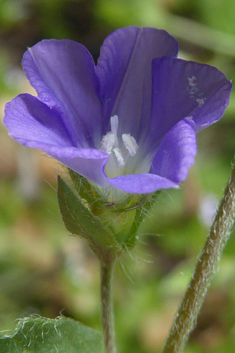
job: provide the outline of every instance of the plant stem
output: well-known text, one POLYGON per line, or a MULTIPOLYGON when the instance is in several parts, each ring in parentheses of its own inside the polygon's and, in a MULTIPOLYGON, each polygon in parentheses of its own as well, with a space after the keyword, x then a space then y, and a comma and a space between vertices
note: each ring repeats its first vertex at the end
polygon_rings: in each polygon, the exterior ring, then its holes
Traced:
POLYGON ((103 335, 104 339, 105 351, 107 353, 116 353, 115 339, 114 322, 113 312, 112 291, 112 284, 113 264, 103 264, 102 262, 101 267, 101 295, 102 317, 103 335))
POLYGON ((162 353, 181 353, 187 341, 189 335, 195 326, 198 314, 202 305, 204 297, 210 284, 211 277, 216 272, 218 263, 223 250, 229 238, 234 221, 235 213, 235 167, 234 165, 231 176, 216 214, 212 227, 205 244, 204 248, 196 266, 195 271, 184 297, 184 298, 176 316, 164 348, 162 353))

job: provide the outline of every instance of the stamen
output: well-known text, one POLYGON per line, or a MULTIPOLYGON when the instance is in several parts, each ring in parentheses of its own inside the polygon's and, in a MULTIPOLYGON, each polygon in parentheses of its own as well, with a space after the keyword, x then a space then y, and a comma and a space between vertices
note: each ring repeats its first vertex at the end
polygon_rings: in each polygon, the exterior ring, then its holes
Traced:
POLYGON ((116 156, 118 162, 120 166, 124 166, 125 164, 125 162, 123 157, 119 148, 114 148, 113 151, 115 155, 115 158, 116 156))
POLYGON ((130 157, 135 156, 138 150, 138 145, 134 137, 131 136, 131 134, 122 134, 122 141, 120 141, 120 136, 118 140, 118 127, 119 123, 117 114, 110 118, 110 125, 111 131, 107 132, 103 137, 101 141, 101 151, 102 151, 110 155, 109 161, 106 167, 106 171, 107 175, 113 177, 121 175, 125 172, 124 168, 130 168, 126 165, 130 157))
POLYGON ((115 144, 115 137, 114 133, 110 132, 107 133, 107 134, 103 136, 101 143, 101 150, 105 152, 110 155, 115 144))
POLYGON ((122 134, 122 139, 126 149, 127 149, 130 155, 130 156, 134 156, 137 152, 138 148, 138 144, 136 142, 135 138, 129 134, 122 134))

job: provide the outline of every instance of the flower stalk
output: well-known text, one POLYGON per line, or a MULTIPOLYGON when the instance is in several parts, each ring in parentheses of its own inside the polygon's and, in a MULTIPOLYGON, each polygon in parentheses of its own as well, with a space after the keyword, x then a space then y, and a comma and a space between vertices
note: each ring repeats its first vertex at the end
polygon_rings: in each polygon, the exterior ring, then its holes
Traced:
POLYGON ((190 333, 195 327, 197 318, 212 277, 215 272, 224 248, 229 238, 234 221, 235 215, 235 163, 232 172, 216 215, 212 226, 201 255, 196 266, 195 271, 174 321, 170 333, 163 349, 163 353, 178 353, 182 352, 190 333))
POLYGON ((115 337, 114 324, 113 305, 112 288, 112 279, 114 263, 110 264, 101 263, 101 289, 100 287, 101 295, 101 307, 102 313, 101 315, 102 319, 103 335, 104 339, 105 353, 116 353, 115 337))

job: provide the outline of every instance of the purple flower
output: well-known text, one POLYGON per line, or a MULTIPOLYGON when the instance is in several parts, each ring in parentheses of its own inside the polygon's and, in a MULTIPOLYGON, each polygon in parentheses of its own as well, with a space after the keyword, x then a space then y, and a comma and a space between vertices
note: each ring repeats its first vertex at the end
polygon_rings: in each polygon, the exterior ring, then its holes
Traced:
POLYGON ((91 55, 83 45, 69 40, 43 40, 31 48, 24 54, 22 64, 28 79, 37 92, 38 98, 28 94, 21 94, 6 105, 4 122, 11 137, 26 146, 40 149, 102 188, 113 187, 129 193, 149 193, 161 189, 175 187, 186 178, 189 167, 193 164, 196 151, 196 132, 219 120, 227 107, 231 90, 231 84, 220 71, 210 66, 177 59, 178 45, 175 39, 162 29, 128 27, 117 30, 107 37, 103 44, 97 65, 95 65, 91 55))

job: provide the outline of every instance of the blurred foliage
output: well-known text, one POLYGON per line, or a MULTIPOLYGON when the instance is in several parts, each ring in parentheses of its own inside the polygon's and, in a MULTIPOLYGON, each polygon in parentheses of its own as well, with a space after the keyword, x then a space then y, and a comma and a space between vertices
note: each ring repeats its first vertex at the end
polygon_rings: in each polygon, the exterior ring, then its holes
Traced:
POLYGON ((235 34, 234 18, 235 8, 235 2, 232 0, 217 0, 216 2, 212 0, 207 0, 206 2, 202 0, 193 1, 197 8, 203 23, 204 23, 216 29, 221 30, 228 33, 235 34))
MULTIPOLYGON (((5 128, 0 125, 0 330, 9 329, 15 326, 14 319, 36 313, 53 319, 61 313, 100 330, 99 307, 99 264, 83 242, 68 236, 60 217, 55 192, 57 171, 64 172, 55 162, 34 151, 31 156, 8 137, 5 128), (30 191, 29 185, 33 185, 34 192, 30 191)), ((153 212, 143 225, 138 244, 117 266, 114 292, 117 335, 119 351, 123 353, 137 352, 142 353, 160 352, 177 307, 189 280, 199 252, 203 245, 218 201, 222 196, 230 171, 230 166, 235 148, 235 99, 233 94, 230 105, 222 121, 198 135, 198 155, 187 180, 179 190, 163 191, 158 198, 153 212)), ((181 57, 214 65, 223 71, 229 79, 233 79, 235 66, 235 4, 233 0, 144 0, 0 0, 0 106, 3 112, 4 103, 18 93, 30 90, 20 68, 20 61, 25 48, 44 38, 69 38, 84 43, 97 60, 103 39, 115 28, 130 25, 147 25, 166 29, 180 41, 181 57)), ((224 253, 219 272, 215 276, 198 321, 198 325, 191 337, 185 353, 234 353, 235 331, 235 238, 233 234, 224 253)))

